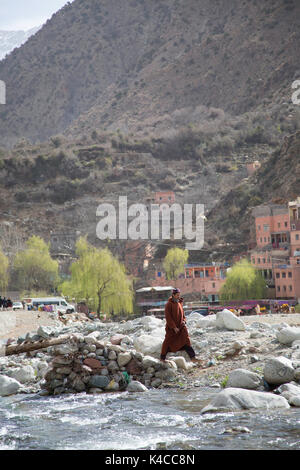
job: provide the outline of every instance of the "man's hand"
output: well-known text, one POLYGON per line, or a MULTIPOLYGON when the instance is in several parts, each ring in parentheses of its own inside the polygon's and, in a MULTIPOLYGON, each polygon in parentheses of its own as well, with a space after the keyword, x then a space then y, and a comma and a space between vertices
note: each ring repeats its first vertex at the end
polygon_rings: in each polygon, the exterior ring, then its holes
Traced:
POLYGON ((174 330, 175 334, 176 334, 180 331, 179 328, 175 327, 174 330))

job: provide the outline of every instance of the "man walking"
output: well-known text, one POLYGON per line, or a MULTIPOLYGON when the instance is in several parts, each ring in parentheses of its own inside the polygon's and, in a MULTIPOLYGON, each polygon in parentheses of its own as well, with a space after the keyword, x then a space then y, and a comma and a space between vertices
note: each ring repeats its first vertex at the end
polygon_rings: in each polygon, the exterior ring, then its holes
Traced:
POLYGON ((185 350, 193 362, 200 363, 203 362, 195 357, 195 352, 192 348, 186 324, 186 320, 182 306, 183 300, 180 296, 180 290, 176 288, 172 290, 172 294, 165 306, 166 329, 166 333, 164 341, 162 345, 161 355, 160 357, 161 361, 165 362, 167 353, 170 352, 176 352, 180 350, 185 350))

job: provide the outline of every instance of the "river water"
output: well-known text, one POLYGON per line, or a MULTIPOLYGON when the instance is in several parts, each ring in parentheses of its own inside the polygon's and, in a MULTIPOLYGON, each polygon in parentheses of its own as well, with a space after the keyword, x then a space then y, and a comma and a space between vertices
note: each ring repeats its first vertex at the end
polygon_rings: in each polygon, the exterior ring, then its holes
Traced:
POLYGON ((136 449, 159 450, 291 450, 300 448, 300 408, 291 408, 287 410, 259 410, 236 412, 201 414, 200 410, 219 391, 210 389, 201 388, 188 391, 177 389, 150 390, 144 393, 106 393, 95 395, 82 394, 55 396, 17 395, 0 399, 0 450, 131 450, 136 449))

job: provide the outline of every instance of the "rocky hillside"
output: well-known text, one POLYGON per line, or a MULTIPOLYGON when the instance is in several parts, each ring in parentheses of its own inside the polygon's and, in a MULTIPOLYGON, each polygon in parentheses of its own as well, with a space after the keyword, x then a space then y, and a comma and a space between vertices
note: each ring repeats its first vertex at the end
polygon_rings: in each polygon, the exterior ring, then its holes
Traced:
POLYGON ((170 130, 178 120, 188 125, 194 110, 201 106, 219 108, 232 115, 244 113, 261 107, 265 109, 290 101, 292 81, 297 77, 298 64, 300 3, 294 0, 239 1, 175 0, 75 0, 56 13, 37 33, 0 63, 0 77, 7 83, 7 104, 0 109, 1 145, 12 145, 22 137, 37 142, 68 129, 69 135, 88 134, 96 128, 153 135, 170 130))
POLYGON ((299 131, 285 139, 280 149, 275 151, 263 164, 261 168, 250 178, 244 181, 227 193, 211 211, 208 215, 208 231, 209 235, 208 244, 221 252, 227 250, 229 254, 238 253, 247 249, 248 244, 251 240, 251 228, 253 228, 254 219, 252 217, 252 209, 257 205, 270 202, 273 203, 285 204, 299 196, 300 184, 300 133, 299 131), (223 243, 218 247, 220 241, 223 243))

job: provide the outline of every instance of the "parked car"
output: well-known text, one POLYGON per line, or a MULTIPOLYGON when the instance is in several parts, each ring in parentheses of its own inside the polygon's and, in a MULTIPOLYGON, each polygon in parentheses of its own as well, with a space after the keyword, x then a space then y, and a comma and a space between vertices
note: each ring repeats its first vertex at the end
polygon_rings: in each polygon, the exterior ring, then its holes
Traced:
POLYGON ((22 302, 13 302, 13 306, 12 307, 14 311, 17 310, 21 310, 23 309, 23 305, 22 302))
POLYGON ((209 313, 209 309, 205 307, 201 308, 200 308, 191 312, 191 314, 196 313, 200 314, 204 316, 207 316, 209 313))

